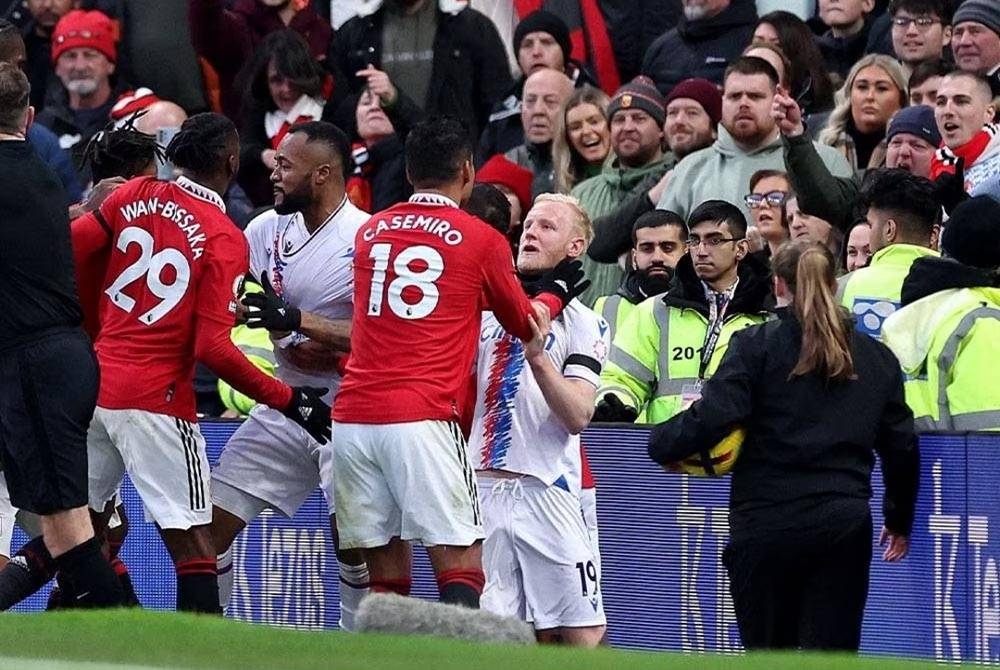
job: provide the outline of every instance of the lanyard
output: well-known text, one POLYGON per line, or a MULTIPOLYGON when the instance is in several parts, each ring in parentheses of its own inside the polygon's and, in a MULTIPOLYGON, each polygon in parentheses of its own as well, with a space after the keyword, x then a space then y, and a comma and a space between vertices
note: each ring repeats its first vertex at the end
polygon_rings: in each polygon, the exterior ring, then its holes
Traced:
POLYGON ((725 322, 724 318, 735 290, 735 286, 722 293, 712 293, 709 299, 710 326, 708 330, 702 347, 699 368, 699 379, 704 379, 712 357, 717 346, 725 322), (721 308, 716 301, 719 295, 727 297, 721 308))

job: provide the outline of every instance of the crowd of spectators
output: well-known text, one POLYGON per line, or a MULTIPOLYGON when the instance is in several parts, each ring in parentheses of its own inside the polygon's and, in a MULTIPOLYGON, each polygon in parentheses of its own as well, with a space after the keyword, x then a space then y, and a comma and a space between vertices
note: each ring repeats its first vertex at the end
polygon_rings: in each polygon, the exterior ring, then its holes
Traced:
MULTIPOLYGON (((84 157, 89 141, 105 127, 145 109, 136 125, 165 142, 187 115, 212 109, 227 114, 241 129, 240 177, 225 197, 232 217, 241 228, 255 209, 271 205, 275 148, 293 124, 318 119, 335 122, 352 140, 353 171, 346 191, 355 205, 371 213, 407 199, 411 192, 402 156, 408 130, 427 116, 446 114, 462 120, 477 145, 478 182, 495 186, 510 202, 508 234, 514 241, 535 196, 548 191, 575 195, 594 223, 595 237, 584 259, 591 285, 584 302, 623 292, 635 295, 636 221, 659 210, 684 223, 707 201, 727 202, 747 221, 747 254, 765 267, 784 241, 804 237, 828 245, 845 273, 879 263, 894 240, 872 222, 882 171, 894 168, 928 181, 943 212, 926 238, 902 237, 936 255, 947 214, 969 196, 1000 196, 1000 136, 994 123, 1000 89, 1000 6, 993 0, 821 0, 776 6, 764 0, 470 0, 186 0, 10 0, 1 3, 0 55, 28 73, 37 118, 29 139, 59 174, 71 205, 102 194, 84 157)), ((901 305, 898 285, 883 302, 901 305)), ((215 400, 204 405, 208 414, 222 410, 215 400)))

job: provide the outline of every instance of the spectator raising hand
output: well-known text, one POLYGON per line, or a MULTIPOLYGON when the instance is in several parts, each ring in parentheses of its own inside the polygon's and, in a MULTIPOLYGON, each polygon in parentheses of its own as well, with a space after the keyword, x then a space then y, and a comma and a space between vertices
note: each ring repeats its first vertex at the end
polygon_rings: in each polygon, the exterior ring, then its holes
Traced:
POLYGON ((805 132, 802 117, 802 112, 797 102, 782 85, 778 85, 772 104, 771 115, 783 136, 790 137, 797 137, 805 132))
POLYGON ((396 103, 398 92, 386 72, 378 69, 370 63, 367 68, 360 70, 354 74, 358 77, 365 78, 367 82, 367 90, 372 94, 378 97, 383 108, 390 107, 396 103))

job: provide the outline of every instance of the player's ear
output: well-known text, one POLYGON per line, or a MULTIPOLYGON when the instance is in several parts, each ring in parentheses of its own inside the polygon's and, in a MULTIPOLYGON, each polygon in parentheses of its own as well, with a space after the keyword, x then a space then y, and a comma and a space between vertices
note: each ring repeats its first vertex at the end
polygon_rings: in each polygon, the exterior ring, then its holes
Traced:
POLYGON ((316 168, 313 173, 313 180, 316 185, 323 185, 330 179, 332 172, 332 167, 329 163, 325 163, 316 168))

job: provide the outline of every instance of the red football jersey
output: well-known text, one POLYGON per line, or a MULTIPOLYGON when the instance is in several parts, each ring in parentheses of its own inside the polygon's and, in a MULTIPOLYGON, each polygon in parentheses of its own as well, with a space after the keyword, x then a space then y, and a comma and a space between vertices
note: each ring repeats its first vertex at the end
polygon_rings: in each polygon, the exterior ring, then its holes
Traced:
POLYGON ((172 183, 148 177, 135 179, 115 190, 96 212, 76 219, 72 225, 74 250, 79 267, 94 271, 95 260, 106 254, 99 305, 100 331, 94 344, 102 373, 98 404, 108 409, 140 409, 195 421, 195 396, 192 382, 196 358, 200 359, 238 390, 279 408, 288 405, 291 389, 257 370, 232 344, 229 335, 234 322, 236 299, 250 258, 246 239, 225 214, 225 206, 217 193, 183 177, 172 183))
POLYGON ((464 390, 472 369, 483 310, 492 310, 507 331, 523 339, 532 336, 528 319, 532 307, 518 281, 508 245, 502 235, 442 196, 418 192, 409 200, 374 215, 357 233, 355 244, 352 348, 345 377, 334 405, 333 418, 340 423, 394 423, 424 420, 459 420, 469 398, 464 390))

